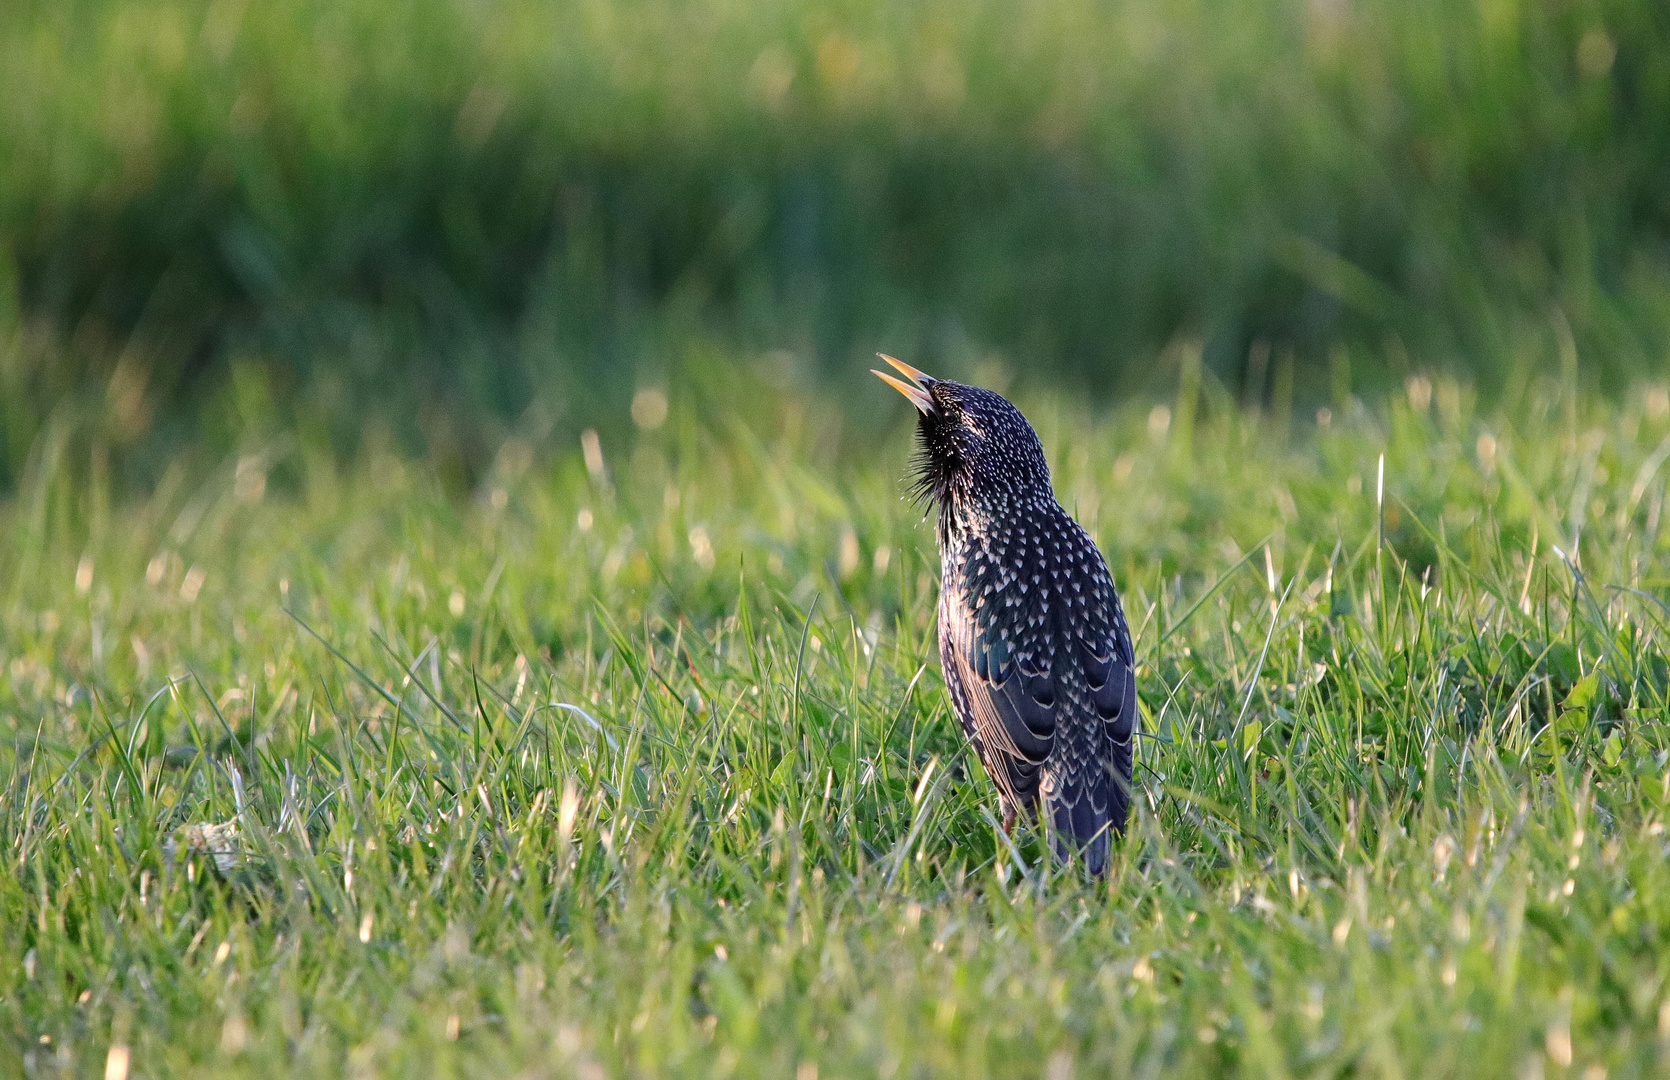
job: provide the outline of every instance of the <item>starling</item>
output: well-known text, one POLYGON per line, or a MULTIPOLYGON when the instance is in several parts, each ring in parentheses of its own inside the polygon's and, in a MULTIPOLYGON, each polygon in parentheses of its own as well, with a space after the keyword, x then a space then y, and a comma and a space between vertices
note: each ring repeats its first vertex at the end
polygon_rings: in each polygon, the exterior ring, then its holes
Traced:
POLYGON ((999 792, 1006 832, 1021 812, 1035 820, 1042 806, 1045 827, 1058 859, 1078 851, 1092 875, 1105 874, 1113 835, 1124 831, 1131 793, 1133 735, 1137 714, 1133 645, 1114 583, 1095 542, 1054 498, 1046 456, 1034 429, 1010 402, 992 391, 933 378, 884 354, 882 358, 911 381, 873 372, 907 397, 919 412, 920 459, 915 492, 938 508, 938 539, 942 563, 937 629, 943 670, 954 712, 999 792))

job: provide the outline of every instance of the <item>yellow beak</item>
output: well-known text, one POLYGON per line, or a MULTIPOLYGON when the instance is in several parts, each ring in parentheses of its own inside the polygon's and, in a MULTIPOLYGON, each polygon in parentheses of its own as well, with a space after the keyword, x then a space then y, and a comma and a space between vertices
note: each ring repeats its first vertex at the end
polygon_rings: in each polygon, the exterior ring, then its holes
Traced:
POLYGON ((935 412, 935 405, 931 396, 922 384, 930 385, 937 380, 887 354, 876 354, 909 379, 912 383, 906 383, 893 376, 875 369, 871 369, 873 373, 909 399, 922 414, 929 414, 935 412))

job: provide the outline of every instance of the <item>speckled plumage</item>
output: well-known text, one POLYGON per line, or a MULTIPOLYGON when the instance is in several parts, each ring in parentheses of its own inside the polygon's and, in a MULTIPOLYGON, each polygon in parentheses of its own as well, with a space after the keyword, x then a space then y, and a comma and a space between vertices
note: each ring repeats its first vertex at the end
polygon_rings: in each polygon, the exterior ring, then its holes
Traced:
POLYGON ((1077 848, 1092 873, 1105 873, 1112 836, 1123 832, 1129 807, 1136 700, 1133 647, 1115 586, 1096 544, 1055 500, 1043 448, 1031 426, 1010 402, 990 391, 929 377, 884 357, 917 382, 911 387, 883 375, 917 405, 922 454, 916 490, 937 506, 942 572, 938 625, 943 671, 955 713, 1000 793, 1005 822, 1043 807, 1058 856, 1077 848))

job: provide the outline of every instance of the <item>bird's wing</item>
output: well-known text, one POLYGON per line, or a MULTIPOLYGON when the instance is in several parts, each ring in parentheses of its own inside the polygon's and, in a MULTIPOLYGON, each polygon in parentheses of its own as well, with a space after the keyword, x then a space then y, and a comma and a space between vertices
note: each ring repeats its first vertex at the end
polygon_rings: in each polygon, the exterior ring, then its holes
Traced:
POLYGON ((972 546, 946 584, 941 625, 942 658, 949 678, 961 683, 959 713, 1001 788, 1017 767, 1027 771, 1028 788, 1010 792, 1030 807, 1037 799, 1038 770, 1060 743, 1059 729, 1072 732, 1059 748, 1047 794, 1065 832, 1088 838, 1108 820, 1122 828, 1126 815, 1137 709, 1133 646, 1111 575, 1089 535, 1064 516, 1043 544, 1038 530, 1018 530, 1007 537, 1003 552, 972 546))
POLYGON ((1073 732, 1047 766, 1040 785, 1054 830, 1057 853, 1065 858, 1070 842, 1081 846, 1086 865, 1093 875, 1106 871, 1112 836, 1124 831, 1130 803, 1133 741, 1137 713, 1134 651, 1111 574, 1089 534, 1070 521, 1060 529, 1059 558, 1053 550, 1050 561, 1066 568, 1051 580, 1050 618, 1043 620, 1057 643, 1049 652, 1057 658, 1057 677, 1067 713, 1061 719, 1073 732))
POLYGON ((942 664, 955 709, 966 733, 1008 803, 1028 809, 1036 803, 1040 770, 1053 745, 1056 722, 1056 689, 1048 670, 1022 670, 1004 636, 981 624, 958 582, 949 581, 941 595, 939 627, 942 664))
POLYGON ((1103 759, 1112 773, 1107 803, 1107 819, 1121 832, 1128 815, 1132 786, 1134 735, 1138 714, 1133 644, 1116 594, 1104 569, 1105 586, 1097 585, 1098 592, 1105 588, 1108 600, 1101 609, 1107 616, 1094 622, 1079 640, 1081 668, 1088 684, 1090 702, 1101 722, 1103 759))
POLYGON ((1137 714, 1134 650, 1125 618, 1110 576, 1098 555, 1086 605, 1087 616, 1081 620, 1078 639, 1081 665, 1090 689, 1095 710, 1104 724, 1105 736, 1116 750, 1123 748, 1123 774, 1129 776, 1130 750, 1137 714))

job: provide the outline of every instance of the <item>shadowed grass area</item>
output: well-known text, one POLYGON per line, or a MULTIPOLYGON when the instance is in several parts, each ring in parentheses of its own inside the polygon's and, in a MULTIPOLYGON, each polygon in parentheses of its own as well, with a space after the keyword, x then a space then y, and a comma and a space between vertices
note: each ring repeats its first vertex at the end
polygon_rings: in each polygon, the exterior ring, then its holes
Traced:
POLYGON ((734 350, 788 350, 826 383, 849 389, 874 347, 965 374, 992 357, 1069 378, 1093 394, 1172 393, 1177 372, 1152 360, 1174 339, 1200 340, 1208 367, 1250 401, 1279 400, 1283 383, 1316 408, 1332 354, 1352 353, 1359 390, 1396 387, 1412 355, 1507 394, 1572 351, 1613 392, 1662 367, 1670 324, 1670 15, 1659 0, 1455 3, 1450 0, 1054 0, 1050 4, 666 1, 580 4, 454 0, 12 0, 0 16, 0 491, 16 489, 28 452, 65 396, 100 402, 120 467, 142 487, 194 436, 233 448, 225 430, 254 395, 280 425, 326 418, 348 443, 368 410, 398 423, 409 450, 481 464, 533 402, 577 432, 677 363, 681 342, 706 335, 734 350))
POLYGON ((1141 798, 1109 884, 1093 886, 1039 864, 1036 838, 1000 839, 990 789, 953 727, 933 657, 931 533, 900 495, 909 439, 903 416, 886 446, 859 445, 825 402, 761 390, 738 382, 677 391, 631 438, 545 459, 510 443, 473 501, 449 500, 426 470, 376 453, 346 473, 302 446, 253 449, 210 476, 180 468, 146 501, 112 504, 43 470, 4 512, 0 776, 0 1070, 16 1075, 99 1075, 113 1043, 128 1049, 134 1075, 916 1076, 1655 1075, 1670 1033, 1665 504, 1670 405, 1657 387, 1614 409, 1537 387, 1512 414, 1480 414, 1457 385, 1419 380, 1382 410, 1351 408, 1292 445, 1274 419, 1238 413, 1215 391, 1148 412, 1091 413, 1061 398, 1022 399, 1055 464, 1058 493, 1095 530, 1124 591, 1142 662, 1141 798))

